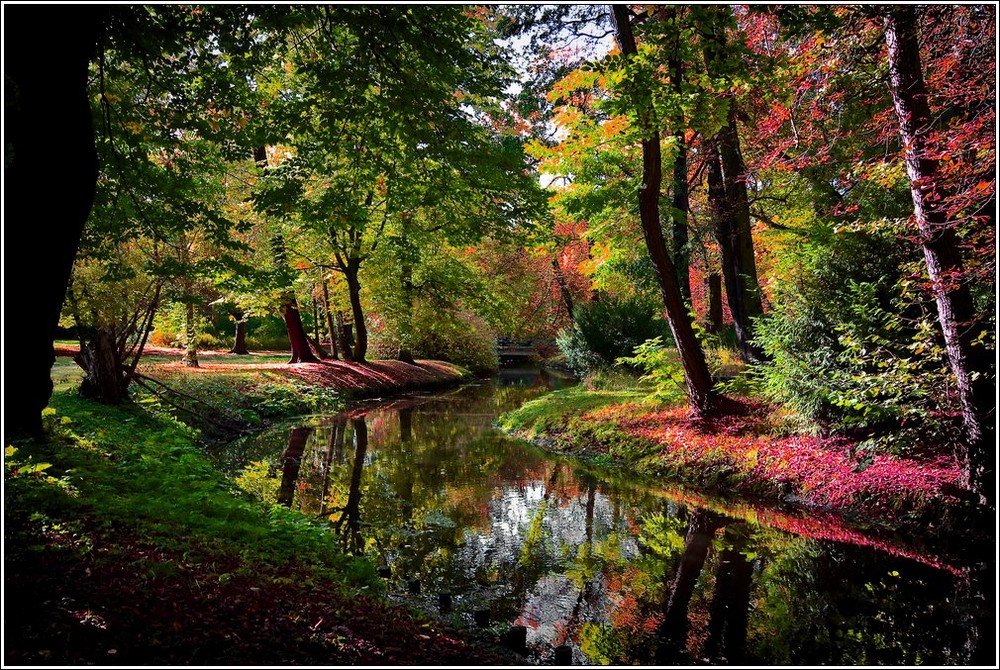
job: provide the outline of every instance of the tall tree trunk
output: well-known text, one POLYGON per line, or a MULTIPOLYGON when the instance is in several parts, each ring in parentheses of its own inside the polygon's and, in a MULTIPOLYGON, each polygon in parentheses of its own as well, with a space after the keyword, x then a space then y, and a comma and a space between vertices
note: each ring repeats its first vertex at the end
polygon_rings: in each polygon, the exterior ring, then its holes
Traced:
MULTIPOLYGON (((676 152, 673 168, 673 187, 671 221, 673 260, 682 297, 687 304, 691 305, 691 292, 689 271, 690 257, 688 228, 689 208, 688 168, 686 138, 686 121, 682 109, 673 120, 676 152)), ((684 68, 680 53, 680 34, 678 30, 674 49, 669 59, 669 67, 673 93, 679 100, 683 94, 683 84, 684 68)), ((669 15, 676 17, 677 7, 670 7, 669 15)))
POLYGON ((291 354, 288 364, 318 362, 310 349, 310 345, 301 320, 296 300, 293 297, 282 305, 282 315, 286 328, 291 350, 291 354))
MULTIPOLYGON (((753 321, 763 313, 753 243, 746 180, 746 168, 741 154, 737 118, 737 104, 734 96, 730 93, 727 123, 712 139, 708 161, 709 195, 722 262, 727 297, 734 323, 741 358, 748 362, 763 360, 764 352, 753 343, 753 321)), ((705 58, 706 68, 710 74, 718 68, 718 63, 725 58, 727 47, 721 16, 717 16, 706 39, 705 58)), ((717 7, 716 12, 730 12, 728 7, 717 7)))
POLYGON ((320 323, 318 309, 318 301, 312 296, 313 320, 313 336, 310 340, 315 356, 320 360, 326 360, 328 355, 321 345, 320 332, 320 323))
POLYGON ((572 322, 573 318, 574 302, 563 272, 562 272, 557 253, 553 253, 552 260, 553 273, 559 289, 562 302, 566 310, 568 319, 572 322))
POLYGON ((185 353, 182 360, 183 364, 189 367, 199 367, 196 340, 194 306, 192 301, 185 302, 185 321, 184 325, 185 333, 185 353))
POLYGON ((244 314, 241 311, 237 316, 235 327, 235 331, 234 344, 228 353, 243 355, 249 355, 249 351, 247 347, 247 321, 244 314))
POLYGON ((318 343, 321 341, 320 334, 320 324, 318 310, 318 304, 316 299, 312 296, 311 303, 312 301, 313 319, 313 340, 319 347, 318 343))
MULTIPOLYGON (((633 86, 632 94, 642 129, 643 181, 638 193, 641 223, 648 252, 654 267, 673 337, 683 365, 689 401, 695 413, 705 413, 714 410, 716 396, 712 388, 712 381, 703 352, 695 335, 687 309, 677 283, 677 274, 667 252, 659 217, 659 203, 662 174, 660 140, 651 99, 633 86)), ((629 17, 629 11, 626 5, 612 5, 612 14, 618 43, 625 58, 634 57, 638 52, 629 17)))
POLYGON ((53 392, 50 372, 54 359, 53 344, 64 298, 83 227, 93 203, 98 170, 90 103, 87 88, 88 64, 94 52, 105 8, 93 6, 66 6, 54 11, 40 5, 6 5, 4 16, 5 120, 5 191, 4 216, 9 230, 17 227, 17 284, 31 289, 4 291, 4 312, 11 320, 4 332, 5 377, 16 380, 16 388, 9 384, 4 400, 4 439, 42 433, 41 413, 53 392), (58 197, 53 197, 53 184, 57 183, 58 197))
POLYGON ((330 340, 330 355, 333 360, 338 360, 337 336, 334 327, 326 278, 324 277, 321 282, 323 297, 324 310, 328 332, 330 340))
POLYGON ((962 483, 976 492, 989 504, 994 505, 996 417, 995 413, 996 385, 992 359, 985 347, 975 341, 979 330, 973 302, 968 288, 956 234, 937 183, 938 161, 930 156, 927 142, 932 123, 926 88, 920 62, 916 15, 912 6, 898 5, 885 10, 884 25, 889 57, 890 87, 894 104, 900 123, 900 132, 910 184, 916 222, 920 234, 928 275, 931 280, 947 354, 961 404, 966 446, 956 454, 962 470, 962 483))
POLYGON ((358 262, 350 261, 344 274, 348 285, 349 297, 352 311, 355 334, 355 344, 352 357, 353 362, 364 363, 368 347, 367 330, 365 323, 363 310, 360 297, 361 286, 358 275, 358 262))
POLYGON ((281 456, 282 473, 276 503, 288 507, 292 506, 296 484, 301 465, 302 458, 309 436, 312 432, 312 428, 306 427, 295 427, 290 432, 286 448, 281 456))
POLYGON ((689 201, 687 175, 687 150, 684 140, 684 132, 675 133, 677 148, 673 169, 673 192, 671 216, 672 223, 671 228, 672 238, 673 260, 677 274, 679 288, 683 299, 689 306, 691 302, 690 272, 690 258, 688 224, 689 201))
POLYGON ((80 387, 81 396, 108 404, 119 404, 128 399, 129 379, 123 367, 117 345, 114 331, 105 327, 96 327, 93 338, 85 341, 74 361, 84 370, 85 375, 80 387))
POLYGON ((707 329, 711 334, 719 333, 722 329, 723 323, 722 280, 721 276, 717 273, 712 272, 706 279, 708 298, 708 320, 707 329))
POLYGON ((343 355, 344 360, 352 361, 352 345, 351 340, 348 336, 350 326, 347 326, 344 321, 343 312, 337 310, 337 336, 340 343, 340 349, 343 355))
POLYGON ((413 294, 414 290, 413 279, 413 264, 408 258, 401 259, 401 286, 403 297, 404 313, 399 334, 400 341, 396 359, 408 363, 414 363, 411 347, 413 336, 413 327, 412 323, 413 311, 413 294))

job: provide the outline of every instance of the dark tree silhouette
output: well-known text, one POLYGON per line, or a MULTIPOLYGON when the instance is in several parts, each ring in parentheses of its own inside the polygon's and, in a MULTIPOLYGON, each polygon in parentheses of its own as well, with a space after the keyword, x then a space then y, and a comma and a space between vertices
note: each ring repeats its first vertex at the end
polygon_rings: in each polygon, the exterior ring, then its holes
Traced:
POLYGON ((4 312, 9 321, 4 333, 5 376, 9 384, 5 399, 4 441, 17 435, 39 435, 42 431, 41 414, 53 390, 49 372, 54 361, 53 344, 66 289, 82 231, 93 203, 97 178, 97 160, 87 88, 88 65, 96 47, 106 8, 95 6, 62 6, 57 8, 13 4, 5 9, 4 41, 5 93, 5 196, 4 213, 8 259, 15 245, 18 265, 7 269, 8 288, 4 293, 4 312))

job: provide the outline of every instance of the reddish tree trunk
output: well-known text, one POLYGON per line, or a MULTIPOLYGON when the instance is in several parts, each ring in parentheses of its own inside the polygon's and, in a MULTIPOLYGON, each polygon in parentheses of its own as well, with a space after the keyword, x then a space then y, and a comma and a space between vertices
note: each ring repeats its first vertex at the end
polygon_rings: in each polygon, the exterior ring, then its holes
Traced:
MULTIPOLYGON (((307 336, 303 326, 296 298, 292 289, 288 287, 284 293, 280 311, 286 326, 286 330, 291 348, 290 364, 299 363, 318 362, 311 350, 307 336)), ((282 235, 276 234, 271 238, 272 250, 276 269, 287 269, 287 255, 282 235)), ((259 148, 255 154, 255 159, 259 162, 263 161, 264 150, 259 148)))
POLYGON ((294 296, 281 307, 282 316, 284 320, 291 349, 291 356, 288 363, 301 363, 318 362, 312 352, 302 322, 294 296))
MULTIPOLYGON (((638 192, 640 217, 648 253, 653 264, 671 331, 683 365, 689 401, 695 412, 707 412, 713 410, 716 397, 712 388, 712 381, 703 352, 696 337, 682 296, 678 287, 676 270, 667 252, 659 217, 659 205, 662 171, 659 133, 656 129, 655 114, 650 98, 633 89, 633 96, 642 129, 643 183, 638 192)), ((612 5, 612 13, 618 43, 625 57, 635 57, 637 48, 629 19, 629 9, 623 5, 612 5)))
POLYGON ((890 87, 894 104, 900 123, 900 132, 910 184, 916 222, 919 231, 929 277, 931 281, 949 362, 961 404, 966 446, 956 455, 962 467, 964 483, 990 503, 994 504, 995 468, 994 457, 996 384, 992 358, 984 347, 974 342, 978 331, 973 301, 965 280, 963 264, 953 223, 943 205, 942 193, 937 189, 938 162, 929 156, 927 141, 932 121, 920 60, 916 16, 913 6, 898 5, 886 10, 884 20, 885 36, 889 57, 890 87))
POLYGON ((90 103, 87 90, 88 64, 94 52, 102 18, 108 9, 94 6, 65 6, 54 11, 40 5, 13 5, 4 7, 5 131, 5 188, 4 217, 7 230, 17 229, 17 283, 31 290, 5 290, 3 311, 11 320, 4 332, 5 375, 8 380, 16 379, 16 388, 4 395, 4 439, 42 433, 41 411, 47 406, 52 390, 50 370, 54 361, 53 344, 64 297, 83 227, 93 202, 98 170, 90 103))

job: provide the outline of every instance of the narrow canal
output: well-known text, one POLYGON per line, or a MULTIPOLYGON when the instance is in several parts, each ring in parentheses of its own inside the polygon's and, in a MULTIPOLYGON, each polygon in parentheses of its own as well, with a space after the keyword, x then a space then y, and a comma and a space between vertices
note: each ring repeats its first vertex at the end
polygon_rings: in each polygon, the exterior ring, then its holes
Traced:
POLYGON ((354 405, 344 414, 306 419, 236 442, 215 455, 223 469, 267 502, 286 505, 327 521, 346 551, 371 557, 386 578, 391 597, 468 628, 486 624, 502 635, 513 626, 524 626, 525 655, 530 662, 552 664, 558 647, 578 664, 968 664, 993 655, 994 605, 973 569, 863 534, 836 522, 733 502, 723 503, 559 457, 506 437, 491 426, 498 415, 548 390, 557 380, 533 371, 509 371, 494 379, 450 391, 354 405))

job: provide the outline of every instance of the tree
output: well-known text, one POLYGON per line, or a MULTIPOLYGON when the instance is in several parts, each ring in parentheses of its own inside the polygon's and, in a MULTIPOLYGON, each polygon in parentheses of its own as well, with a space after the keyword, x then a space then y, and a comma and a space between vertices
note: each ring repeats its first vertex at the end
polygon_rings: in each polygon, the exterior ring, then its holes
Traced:
POLYGON ((309 248, 295 249, 313 266, 336 270, 345 277, 353 316, 355 340, 353 360, 363 362, 368 351, 368 333, 362 297, 362 267, 392 239, 393 248, 409 257, 415 247, 408 238, 437 230, 446 241, 474 241, 490 230, 512 229, 529 221, 540 208, 539 189, 525 169, 519 142, 494 131, 504 66, 473 18, 457 8, 431 13, 413 8, 320 8, 313 17, 315 30, 302 35, 288 55, 287 67, 274 72, 274 82, 268 84, 282 101, 274 113, 275 125, 287 133, 287 154, 270 171, 256 198, 259 208, 270 213, 292 212, 309 248))
MULTIPOLYGON (((242 87, 216 85, 230 75, 236 82, 260 49, 245 27, 250 24, 243 9, 231 7, 209 10, 174 7, 100 8, 65 8, 54 14, 39 15, 37 8, 18 8, 7 14, 10 39, 6 42, 8 74, 15 114, 11 119, 8 149, 12 151, 6 185, 15 199, 8 202, 8 215, 20 210, 25 217, 35 217, 38 203, 49 202, 52 227, 34 226, 24 228, 26 266, 45 270, 31 282, 37 293, 22 310, 17 297, 7 301, 7 308, 22 315, 27 326, 6 343, 22 352, 28 374, 21 377, 25 389, 13 401, 11 431, 37 433, 41 430, 40 410, 52 390, 48 375, 54 329, 84 224, 94 198, 98 163, 103 169, 113 165, 105 152, 98 162, 93 130, 109 129, 125 120, 114 115, 117 102, 128 108, 135 100, 113 100, 100 91, 101 114, 92 116, 87 85, 99 88, 107 81, 99 75, 88 81, 88 65, 99 53, 101 69, 115 60, 135 62, 130 75, 157 81, 145 89, 146 95, 161 102, 172 95, 168 113, 162 114, 144 130, 168 127, 173 131, 196 126, 225 135, 236 123, 218 108, 236 109, 232 99, 242 87), (52 199, 49 184, 37 177, 49 169, 56 154, 65 173, 60 181, 61 197, 52 199), (39 49, 31 27, 44 25, 58 49, 39 49), (216 50, 200 49, 212 34, 216 50), (217 67, 226 58, 228 68, 217 67), (22 343, 18 338, 22 331, 27 339, 22 343)), ((121 183, 117 193, 127 199, 128 192, 121 183)))
MULTIPOLYGON (((753 344, 753 320, 763 313, 751 229, 751 221, 747 188, 747 170, 741 153, 737 117, 737 103, 734 93, 726 93, 727 108, 726 123, 709 142, 707 161, 708 193, 718 241, 727 297, 733 319, 741 357, 748 362, 761 359, 763 353, 753 344)), ((726 39, 725 30, 727 7, 713 7, 704 38, 705 63, 708 76, 715 77, 725 74, 725 61, 731 48, 726 39)))
MULTIPOLYGON (((690 402, 695 412, 709 412, 714 408, 715 395, 712 389, 712 381, 703 352, 694 332, 676 280, 677 275, 667 251, 660 222, 659 205, 662 170, 660 148, 660 136, 649 91, 643 89, 641 73, 634 69, 626 75, 631 77, 628 86, 642 134, 641 140, 643 161, 642 184, 639 190, 639 213, 648 253, 653 263, 674 341, 681 358, 690 402)), ((624 57, 634 59, 638 52, 630 21, 630 15, 626 6, 613 4, 612 9, 617 39, 624 57)))
POLYGON ((966 441, 964 450, 957 454, 964 482, 992 506, 995 486, 996 383, 991 357, 983 345, 977 342, 976 314, 969 289, 965 282, 963 262, 953 219, 938 178, 939 164, 931 152, 928 139, 932 126, 932 117, 921 65, 916 12, 911 6, 899 6, 886 10, 883 20, 889 60, 890 88, 897 115, 917 227, 948 356, 960 400, 966 441))
POLYGON ((7 232, 17 231, 18 282, 24 289, 4 291, 4 311, 9 323, 4 335, 7 379, 15 379, 13 364, 18 366, 17 389, 6 394, 4 440, 17 435, 39 435, 42 431, 41 414, 52 392, 50 369, 54 360, 53 343, 61 309, 82 230, 92 205, 97 177, 97 162, 90 105, 87 92, 88 64, 94 55, 106 7, 63 7, 54 12, 40 6, 13 6, 5 8, 5 99, 11 102, 5 122, 5 216, 7 232), (58 196, 53 198, 51 176, 54 164, 59 171, 58 196))

